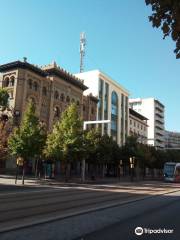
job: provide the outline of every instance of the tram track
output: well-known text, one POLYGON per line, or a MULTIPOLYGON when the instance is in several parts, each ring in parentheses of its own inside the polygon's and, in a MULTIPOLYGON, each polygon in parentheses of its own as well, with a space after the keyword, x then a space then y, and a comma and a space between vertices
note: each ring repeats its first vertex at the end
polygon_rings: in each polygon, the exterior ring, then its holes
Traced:
POLYGON ((13 196, 13 201, 8 202, 9 195, 5 198, 1 199, 0 204, 0 232, 10 231, 17 228, 21 228, 56 220, 75 215, 82 214, 93 211, 97 211, 103 209, 116 206, 130 202, 137 201, 154 196, 167 193, 170 190, 165 189, 160 191, 156 191, 156 189, 150 189, 147 191, 142 190, 136 192, 135 190, 118 192, 106 191, 106 189, 98 191, 97 189, 94 191, 87 189, 82 190, 76 189, 77 190, 72 189, 64 190, 56 191, 49 191, 53 194, 50 197, 49 192, 38 192, 38 195, 34 190, 32 197, 28 192, 27 197, 25 194, 23 201, 22 200, 20 194, 13 196))

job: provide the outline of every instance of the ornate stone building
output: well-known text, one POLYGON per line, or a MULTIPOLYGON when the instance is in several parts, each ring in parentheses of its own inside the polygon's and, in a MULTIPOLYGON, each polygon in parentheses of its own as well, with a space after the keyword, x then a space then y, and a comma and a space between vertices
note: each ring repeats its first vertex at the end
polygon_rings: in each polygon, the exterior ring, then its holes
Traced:
POLYGON ((83 118, 84 120, 93 121, 97 120, 96 117, 97 112, 97 108, 98 98, 95 97, 91 94, 90 94, 86 96, 84 94, 83 99, 83 118))
MULTIPOLYGON (((13 115, 14 124, 18 125, 22 118, 28 102, 30 98, 36 104, 36 112, 41 122, 45 124, 48 130, 52 130, 53 123, 59 119, 62 113, 70 103, 75 102, 78 107, 79 114, 85 121, 92 120, 96 120, 97 98, 92 96, 92 94, 83 97, 83 91, 87 89, 82 80, 79 79, 58 66, 55 62, 51 64, 41 67, 36 66, 29 63, 24 58, 24 62, 20 61, 11 62, 6 64, 0 65, 0 86, 7 89, 10 97, 9 100, 9 110, 6 114, 13 115)), ((9 158, 4 162, 3 169, 13 170, 16 166, 15 161, 11 158, 9 158)), ((30 160, 27 165, 29 169, 32 165, 30 160)), ((0 166, 0 170, 2 170, 2 166, 0 166)))
POLYGON ((11 62, 6 64, 0 65, 1 80, 0 84, 3 88, 7 88, 9 93, 10 99, 10 107, 12 110, 15 119, 18 123, 21 119, 29 99, 31 99, 35 103, 36 107, 37 114, 42 122, 46 125, 50 131, 54 122, 59 118, 61 114, 71 102, 75 102, 78 107, 80 116, 84 118, 84 120, 96 120, 96 109, 97 99, 91 95, 89 96, 83 97, 83 91, 88 88, 82 83, 84 82, 61 68, 54 62, 51 64, 41 67, 36 66, 29 63, 25 60, 24 62, 20 61, 11 62), (84 109, 83 106, 83 100, 84 102, 84 109))

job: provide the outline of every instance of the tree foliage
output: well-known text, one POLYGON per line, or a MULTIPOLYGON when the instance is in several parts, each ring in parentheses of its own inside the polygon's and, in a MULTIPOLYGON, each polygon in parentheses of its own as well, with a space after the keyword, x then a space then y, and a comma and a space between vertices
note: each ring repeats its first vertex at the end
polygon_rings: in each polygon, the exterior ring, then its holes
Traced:
POLYGON ((0 161, 2 160, 6 161, 5 160, 8 154, 8 139, 12 130, 12 124, 10 120, 8 121, 4 121, 6 122, 0 121, 0 161))
POLYGON ((64 111, 61 118, 55 124, 52 131, 48 136, 46 144, 45 155, 48 157, 52 157, 56 159, 60 159, 68 163, 74 160, 77 160, 80 156, 83 150, 83 133, 82 120, 80 119, 77 107, 75 103, 73 103, 64 111))
POLYGON ((168 155, 166 151, 162 150, 158 150, 154 147, 152 146, 139 143, 138 144, 137 138, 133 136, 129 136, 127 139, 126 143, 122 148, 122 153, 124 160, 127 163, 125 164, 129 164, 129 158, 133 156, 135 157, 135 166, 137 163, 139 167, 142 168, 147 168, 145 167, 152 168, 157 168, 162 169, 166 161, 170 161, 171 157, 168 155))
POLYGON ((7 156, 8 150, 7 141, 8 143, 8 138, 12 129, 12 124, 8 117, 4 112, 7 109, 8 105, 9 95, 6 89, 0 88, 0 112, 1 110, 0 119, 0 160, 5 160, 7 156))
POLYGON ((25 159, 32 158, 36 155, 40 155, 44 146, 45 142, 46 136, 43 126, 40 123, 38 118, 35 113, 35 105, 31 102, 30 102, 24 114, 24 116, 21 124, 19 128, 15 128, 14 131, 10 137, 8 143, 9 149, 11 154, 15 156, 19 156, 24 158, 25 159))
POLYGON ((164 38, 171 35, 172 39, 176 42, 176 47, 174 51, 176 55, 176 58, 180 58, 180 1, 178 0, 145 0, 146 4, 147 5, 151 5, 152 7, 152 14, 153 15, 149 16, 149 21, 152 22, 152 26, 157 28, 161 27, 162 32, 163 30, 164 38))
POLYGON ((94 164, 107 164, 109 163, 116 164, 117 162, 120 158, 120 148, 116 142, 109 136, 105 134, 106 135, 101 136, 100 132, 98 129, 94 129, 95 128, 92 129, 86 133, 85 137, 86 147, 86 158, 89 163, 94 164))
POLYGON ((1 110, 3 110, 7 108, 8 106, 9 95, 6 89, 2 88, 0 88, 0 106, 1 110))

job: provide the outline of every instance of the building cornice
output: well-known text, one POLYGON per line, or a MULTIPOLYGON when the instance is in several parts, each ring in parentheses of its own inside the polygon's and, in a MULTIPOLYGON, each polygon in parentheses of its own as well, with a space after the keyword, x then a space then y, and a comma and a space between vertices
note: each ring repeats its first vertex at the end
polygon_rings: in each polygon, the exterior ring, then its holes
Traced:
POLYGON ((12 70, 19 69, 17 68, 29 70, 43 77, 52 76, 50 75, 55 75, 75 86, 79 88, 84 91, 84 90, 88 89, 88 87, 84 85, 82 81, 78 78, 61 68, 55 64, 53 65, 48 65, 42 68, 39 67, 35 65, 31 64, 27 62, 23 62, 18 60, 18 61, 11 62, 6 64, 0 65, 0 72, 4 73, 4 72, 12 70))
POLYGON ((146 117, 142 115, 130 108, 129 109, 129 114, 135 117, 140 119, 141 120, 148 120, 148 118, 146 118, 146 117))
POLYGON ((29 70, 39 75, 44 77, 47 76, 47 73, 45 72, 40 68, 27 62, 22 62, 18 60, 18 61, 11 62, 6 64, 0 65, 0 72, 3 72, 1 73, 8 71, 18 69, 18 68, 25 69, 29 70))
POLYGON ((64 80, 66 80, 73 85, 83 90, 83 91, 88 89, 88 87, 84 85, 82 81, 78 78, 61 68, 58 68, 54 67, 52 68, 48 68, 43 70, 50 76, 53 76, 54 75, 59 77, 64 80))

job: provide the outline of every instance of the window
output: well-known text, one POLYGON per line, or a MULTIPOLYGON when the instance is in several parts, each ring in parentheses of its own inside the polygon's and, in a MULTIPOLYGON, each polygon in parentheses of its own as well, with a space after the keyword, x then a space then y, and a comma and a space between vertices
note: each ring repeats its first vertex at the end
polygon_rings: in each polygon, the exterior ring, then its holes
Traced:
POLYGON ((39 90, 38 89, 38 85, 37 82, 34 82, 33 85, 35 91, 39 90))
POLYGON ((10 86, 14 86, 15 78, 14 76, 11 76, 10 81, 10 86))
POLYGON ((103 111, 102 113, 103 109, 103 91, 104 81, 101 79, 99 79, 99 94, 98 109, 98 119, 101 120, 102 120, 102 115, 103 111))
POLYGON ((55 99, 59 99, 59 95, 58 91, 55 91, 54 96, 55 99))
POLYGON ((63 92, 60 97, 60 99, 63 103, 64 101, 64 97, 65 99, 63 92))
POLYGON ((12 99, 13 99, 13 91, 9 92, 9 98, 12 99))
POLYGON ((86 109, 84 104, 83 107, 83 111, 87 110, 86 109))
POLYGON ((111 134, 113 138, 113 139, 117 139, 117 130, 118 114, 118 96, 116 92, 114 91, 113 90, 111 97, 111 134))
POLYGON ((108 117, 108 103, 109 89, 109 84, 105 82, 105 86, 104 101, 104 119, 106 119, 107 121, 108 117))
POLYGON ((30 78, 28 81, 28 85, 31 90, 32 88, 32 80, 30 78))
POLYGON ((75 101, 73 97, 71 101, 73 104, 75 101))
POLYGON ((44 86, 42 92, 45 97, 47 94, 47 88, 45 87, 44 86))
POLYGON ((118 112, 118 97, 115 91, 112 92, 111 103, 111 107, 112 105, 111 112, 112 114, 117 116, 118 112))
POLYGON ((77 106, 81 105, 80 104, 78 100, 77 102, 77 106))
POLYGON ((59 117, 60 115, 60 111, 59 107, 56 106, 54 109, 54 117, 59 117))
POLYGON ((91 110, 91 114, 94 114, 94 108, 92 106, 91 110))
POLYGON ((3 83, 4 87, 8 87, 9 85, 9 77, 6 77, 4 81, 4 85, 3 83))
POLYGON ((68 102, 70 102, 70 97, 68 95, 66 98, 66 102, 70 103, 68 102))

